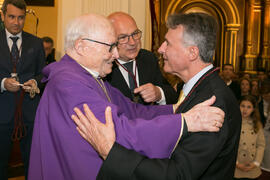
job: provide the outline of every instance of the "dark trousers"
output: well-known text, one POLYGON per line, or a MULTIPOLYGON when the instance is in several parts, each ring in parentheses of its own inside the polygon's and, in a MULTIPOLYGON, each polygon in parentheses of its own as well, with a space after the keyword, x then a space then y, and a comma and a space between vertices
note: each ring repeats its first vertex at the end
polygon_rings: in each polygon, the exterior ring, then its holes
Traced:
POLYGON ((249 178, 234 178, 234 180, 259 180, 257 178, 253 179, 249 178))
MULTIPOLYGON (((7 176, 8 167, 8 163, 10 156, 11 149, 13 144, 11 138, 13 129, 12 125, 1 125, 0 123, 0 180, 8 180, 8 174, 7 176)), ((27 180, 27 176, 29 164, 29 159, 30 155, 31 143, 33 130, 33 126, 32 124, 30 125, 26 125, 27 135, 20 140, 20 148, 24 165, 25 171, 25 176, 27 180)))

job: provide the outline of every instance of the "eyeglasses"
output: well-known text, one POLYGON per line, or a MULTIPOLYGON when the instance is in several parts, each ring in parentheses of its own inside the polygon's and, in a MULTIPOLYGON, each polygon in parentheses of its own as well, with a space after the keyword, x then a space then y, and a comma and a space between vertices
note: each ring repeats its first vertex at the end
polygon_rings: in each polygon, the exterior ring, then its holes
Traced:
POLYGON ((132 33, 133 34, 127 35, 120 35, 118 38, 118 43, 120 44, 124 44, 129 42, 129 38, 131 37, 134 39, 132 40, 137 40, 141 38, 142 32, 143 31, 137 30, 132 33))
POLYGON ((117 42, 110 44, 98 41, 87 38, 83 38, 82 40, 85 40, 97 43, 105 45, 110 47, 109 50, 110 54, 111 52, 114 48, 118 46, 118 42, 117 42))

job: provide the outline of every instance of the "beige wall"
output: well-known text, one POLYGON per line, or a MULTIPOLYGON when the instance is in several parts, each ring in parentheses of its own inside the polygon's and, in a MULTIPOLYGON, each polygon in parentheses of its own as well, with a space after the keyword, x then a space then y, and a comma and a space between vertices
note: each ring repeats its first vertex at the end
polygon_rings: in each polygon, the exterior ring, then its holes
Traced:
MULTIPOLYGON (((38 37, 42 37, 47 36, 52 37, 52 38, 56 43, 57 39, 57 31, 58 11, 58 0, 55 0, 55 5, 54 7, 38 6, 28 6, 27 9, 31 9, 35 11, 36 16, 39 18, 39 22, 38 26, 37 35, 38 37)), ((26 19, 25 26, 24 30, 33 34, 36 34, 36 17, 31 14, 27 14, 26 19)))

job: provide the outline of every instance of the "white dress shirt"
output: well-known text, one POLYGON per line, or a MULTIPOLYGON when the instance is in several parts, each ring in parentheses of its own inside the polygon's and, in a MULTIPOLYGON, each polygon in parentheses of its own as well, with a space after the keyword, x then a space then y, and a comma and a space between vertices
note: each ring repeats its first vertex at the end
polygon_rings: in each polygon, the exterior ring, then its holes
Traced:
POLYGON ((189 80, 188 82, 184 84, 183 88, 183 92, 185 96, 186 97, 189 93, 198 80, 208 71, 212 68, 215 67, 211 64, 209 65, 203 69, 189 80))
MULTIPOLYGON (((125 61, 118 59, 118 62, 122 65, 124 64, 132 61, 133 63, 133 72, 134 76, 136 74, 136 78, 137 86, 138 87, 140 86, 138 72, 138 70, 134 59, 127 62, 128 61, 125 61), (136 73, 135 72, 136 70, 136 73)), ((118 66, 118 67, 124 78, 128 86, 130 86, 129 83, 128 73, 122 66, 118 66)), ((165 105, 166 103, 166 101, 164 93, 161 87, 157 86, 155 87, 158 87, 161 93, 161 98, 160 100, 155 103, 157 103, 161 105, 165 105)))
MULTIPOLYGON (((10 50, 10 52, 13 44, 13 43, 12 39, 9 37, 13 37, 17 36, 19 38, 16 43, 17 43, 18 51, 19 49, 19 53, 21 56, 21 52, 22 38, 22 32, 18 33, 17 35, 13 35, 9 32, 7 31, 9 30, 5 29, 6 33, 7 44, 8 44, 10 50)), ((6 90, 4 86, 4 81, 5 83, 6 78, 3 78, 1 82, 1 92, 5 91, 6 90)))

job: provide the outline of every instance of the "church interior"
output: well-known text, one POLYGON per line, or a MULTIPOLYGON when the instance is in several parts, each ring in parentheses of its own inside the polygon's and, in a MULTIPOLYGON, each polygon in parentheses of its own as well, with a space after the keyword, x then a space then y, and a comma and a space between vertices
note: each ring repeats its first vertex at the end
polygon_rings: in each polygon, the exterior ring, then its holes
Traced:
MULTIPOLYGON (((28 8, 24 30, 33 34, 39 37, 49 36, 54 40, 55 58, 57 61, 64 53, 64 30, 69 20, 79 15, 87 13, 98 13, 106 16, 111 13, 117 11, 123 11, 133 16, 136 20, 140 29, 143 33, 142 38, 142 47, 157 54, 158 49, 162 43, 167 30, 166 25, 166 20, 169 15, 175 13, 181 13, 202 12, 215 17, 218 24, 217 43, 214 61, 214 66, 219 67, 222 71, 224 64, 232 64, 236 73, 241 75, 245 73, 255 76, 259 70, 263 70, 268 75, 270 71, 270 0, 75 0, 51 0, 46 3, 41 1, 27 0, 27 10, 28 8)), ((20 162, 20 153, 14 149, 13 158, 10 160, 12 165, 16 167, 20 162)), ((9 171, 17 175, 11 175, 10 180, 23 180, 21 169, 17 168, 17 172, 9 171)), ((166 75, 173 86, 175 76, 166 75)), ((160 57, 160 66, 162 67, 163 63, 160 57)), ((4 1, 0 0, 0 8, 4 1)), ((0 29, 4 27, 1 21, 0 29)))

